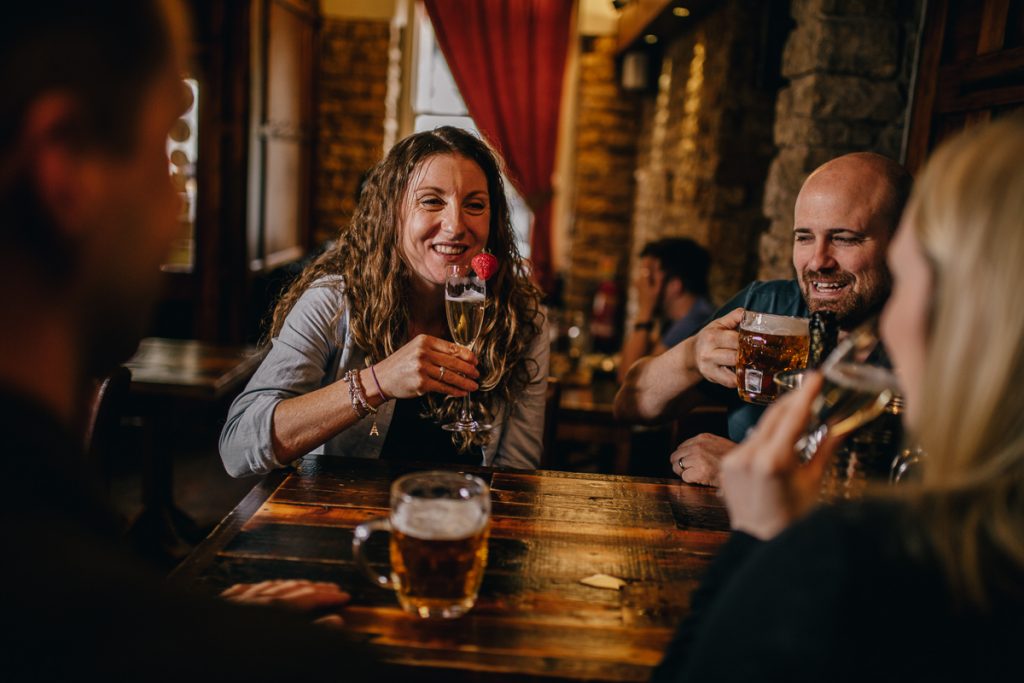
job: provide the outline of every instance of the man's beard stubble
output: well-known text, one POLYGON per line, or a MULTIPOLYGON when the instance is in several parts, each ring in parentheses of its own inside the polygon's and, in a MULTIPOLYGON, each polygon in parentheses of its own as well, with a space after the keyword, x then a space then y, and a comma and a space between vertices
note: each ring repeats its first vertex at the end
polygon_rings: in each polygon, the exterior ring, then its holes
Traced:
POLYGON ((799 281, 801 292, 809 312, 826 311, 834 313, 841 330, 852 330, 866 320, 880 313, 891 291, 891 275, 886 267, 879 272, 868 274, 862 274, 860 281, 846 271, 804 271, 799 281), (836 281, 844 281, 849 287, 841 298, 834 300, 815 299, 811 293, 811 280, 836 281))

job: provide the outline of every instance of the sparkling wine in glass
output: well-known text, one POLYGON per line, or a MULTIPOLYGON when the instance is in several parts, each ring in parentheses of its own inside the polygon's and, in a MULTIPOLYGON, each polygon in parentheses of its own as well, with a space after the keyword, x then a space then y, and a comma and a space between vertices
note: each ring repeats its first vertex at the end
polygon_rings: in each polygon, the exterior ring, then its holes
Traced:
MULTIPOLYGON (((472 350, 482 329, 486 302, 486 283, 474 273, 469 265, 449 265, 447 271, 445 290, 445 306, 448 325, 453 341, 466 348, 472 350)), ((463 399, 461 410, 457 420, 441 426, 448 431, 478 432, 490 430, 492 425, 477 419, 472 410, 469 393, 463 399)))
POLYGON ((894 374, 881 364, 880 344, 874 324, 869 323, 854 331, 838 345, 822 366, 824 378, 822 389, 812 404, 812 420, 810 428, 795 446, 803 461, 810 461, 827 435, 844 436, 878 417, 897 393, 899 388, 894 374))

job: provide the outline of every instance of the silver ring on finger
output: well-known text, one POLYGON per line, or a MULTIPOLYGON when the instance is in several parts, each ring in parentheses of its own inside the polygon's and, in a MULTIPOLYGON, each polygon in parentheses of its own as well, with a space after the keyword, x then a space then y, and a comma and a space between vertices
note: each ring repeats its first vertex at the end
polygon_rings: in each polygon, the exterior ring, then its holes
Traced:
POLYGON ((443 381, 445 373, 446 371, 446 367, 444 366, 439 366, 439 379, 443 381))
POLYGON ((680 457, 677 461, 677 465, 679 468, 681 470, 685 469, 683 462, 684 458, 680 457))

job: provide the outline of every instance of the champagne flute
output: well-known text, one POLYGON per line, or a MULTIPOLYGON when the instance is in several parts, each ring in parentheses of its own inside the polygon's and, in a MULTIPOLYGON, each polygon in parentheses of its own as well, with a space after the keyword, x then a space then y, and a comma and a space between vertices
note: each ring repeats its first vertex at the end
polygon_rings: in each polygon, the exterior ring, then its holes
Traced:
POLYGON ((844 436, 878 417, 898 392, 898 385, 894 374, 881 364, 881 347, 877 334, 875 321, 870 321, 852 332, 839 344, 822 365, 824 380, 822 389, 812 404, 812 425, 795 445, 803 462, 811 460, 827 435, 844 436))
MULTIPOLYGON (((448 325, 453 341, 465 348, 472 350, 482 329, 486 300, 486 283, 473 272, 469 265, 448 265, 445 288, 445 306, 448 325)), ((477 419, 473 412, 468 392, 463 400, 458 420, 441 426, 447 431, 478 432, 490 430, 492 425, 477 419)))

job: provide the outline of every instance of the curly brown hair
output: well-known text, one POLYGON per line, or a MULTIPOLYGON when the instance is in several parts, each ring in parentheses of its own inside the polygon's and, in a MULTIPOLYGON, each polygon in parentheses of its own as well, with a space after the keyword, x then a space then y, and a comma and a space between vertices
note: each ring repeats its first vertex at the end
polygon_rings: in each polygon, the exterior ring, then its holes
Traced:
MULTIPOLYGON (((373 363, 391 355, 408 341, 410 294, 414 274, 400 247, 399 207, 406 196, 410 179, 425 160, 437 155, 459 155, 476 162, 487 178, 491 214, 487 249, 498 258, 499 268, 488 282, 489 299, 488 314, 475 348, 480 364, 480 393, 474 396, 488 414, 493 414, 496 398, 510 405, 540 369, 527 352, 541 330, 540 292, 529 277, 528 265, 519 252, 511 224, 500 158, 485 142, 463 129, 447 126, 411 135, 396 144, 368 176, 351 222, 342 228, 335 243, 305 269, 283 294, 274 310, 269 337, 275 337, 298 299, 314 282, 328 276, 343 276, 332 285, 343 289, 350 312, 350 332, 355 344, 373 363)), ((430 410, 427 415, 440 422, 454 420, 460 402, 433 394, 428 395, 430 410)), ((455 432, 452 439, 461 451, 486 442, 487 432, 471 434, 455 432)), ((332 318, 335 325, 342 316, 341 309, 332 318)))

